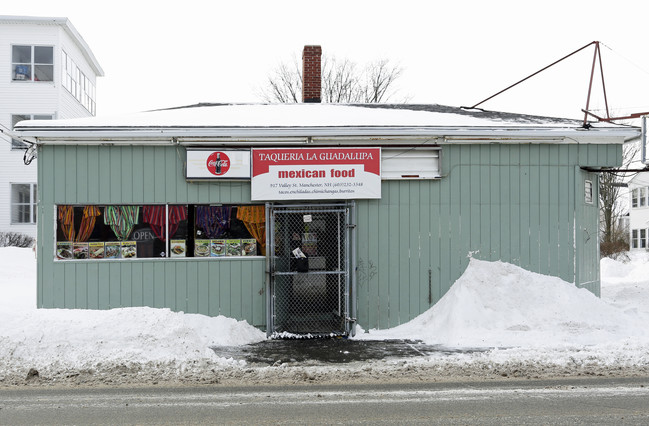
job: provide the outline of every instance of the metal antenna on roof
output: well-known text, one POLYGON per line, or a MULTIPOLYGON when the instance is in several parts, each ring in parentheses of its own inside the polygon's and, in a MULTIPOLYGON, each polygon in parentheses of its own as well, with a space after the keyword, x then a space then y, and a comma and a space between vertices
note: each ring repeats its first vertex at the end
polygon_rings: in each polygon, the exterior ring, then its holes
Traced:
POLYGON ((581 110, 585 113, 584 120, 584 128, 587 124, 587 118, 589 115, 594 117, 599 121, 611 122, 617 120, 634 119, 649 114, 649 112, 635 113, 626 116, 618 117, 610 117, 606 94, 606 90, 604 81, 603 68, 600 50, 600 42, 594 42, 596 44, 591 73, 586 108, 581 110), (602 84, 604 98, 606 110, 606 118, 597 116, 589 110, 589 104, 593 79, 596 60, 599 60, 602 84))
POLYGON ((588 92, 585 109, 581 111, 585 113, 583 126, 588 128, 587 119, 589 115, 594 117, 600 121, 605 121, 609 122, 617 120, 636 118, 648 114, 647 112, 634 114, 623 117, 610 117, 607 100, 606 91, 604 80, 603 67, 600 50, 600 41, 593 41, 550 64, 530 75, 481 101, 470 107, 460 107, 466 109, 476 109, 478 106, 542 72, 551 67, 574 55, 592 45, 595 45, 594 55, 591 70, 588 92), (589 111, 589 107, 595 69, 595 65, 599 59, 600 76, 601 74, 603 92, 606 109, 606 118, 598 116, 589 111))

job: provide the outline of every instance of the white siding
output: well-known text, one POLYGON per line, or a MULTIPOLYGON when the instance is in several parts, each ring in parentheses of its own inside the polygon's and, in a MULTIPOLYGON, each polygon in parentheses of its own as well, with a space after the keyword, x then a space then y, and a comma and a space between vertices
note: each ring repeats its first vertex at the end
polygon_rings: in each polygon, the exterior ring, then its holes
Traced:
MULTIPOLYGON (((0 125, 11 130, 12 124, 11 116, 17 114, 26 115, 30 114, 51 115, 55 118, 70 118, 83 117, 92 115, 61 85, 61 52, 64 48, 91 81, 96 82, 96 76, 77 45, 60 24, 51 23, 35 24, 21 23, 15 24, 0 21, 0 125), (22 82, 12 81, 11 66, 11 53, 13 44, 53 46, 54 76, 52 82, 22 82)), ((7 231, 36 235, 36 225, 11 224, 11 183, 37 183, 37 173, 36 160, 26 166, 23 162, 23 151, 11 149, 11 139, 3 134, 0 138, 0 232, 7 231)))
MULTIPOLYGON (((638 247, 633 248, 633 230, 637 230, 638 232, 644 228, 646 235, 649 235, 649 174, 645 173, 640 173, 629 182, 629 220, 630 246, 632 250, 642 250, 646 249, 639 244, 638 247), (644 188, 645 201, 642 206, 638 201, 638 205, 634 208, 632 202, 634 189, 639 189, 644 188)), ((647 247, 649 247, 649 242, 646 241, 647 247)))

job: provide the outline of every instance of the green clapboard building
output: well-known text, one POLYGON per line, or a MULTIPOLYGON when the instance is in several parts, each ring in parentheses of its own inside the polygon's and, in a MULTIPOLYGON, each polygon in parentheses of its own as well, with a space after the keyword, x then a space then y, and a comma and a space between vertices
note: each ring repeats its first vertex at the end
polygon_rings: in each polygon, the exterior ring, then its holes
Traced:
POLYGON ((389 328, 409 321, 434 305, 463 273, 471 258, 512 263, 528 270, 557 277, 599 294, 598 201, 598 169, 621 166, 623 142, 639 137, 639 129, 602 123, 585 126, 579 121, 482 111, 470 111, 438 105, 329 105, 316 103, 273 105, 207 104, 114 117, 22 122, 16 128, 22 138, 36 145, 38 160, 38 307, 97 309, 144 306, 243 319, 275 336, 298 334, 348 335, 356 322, 365 328, 389 328))

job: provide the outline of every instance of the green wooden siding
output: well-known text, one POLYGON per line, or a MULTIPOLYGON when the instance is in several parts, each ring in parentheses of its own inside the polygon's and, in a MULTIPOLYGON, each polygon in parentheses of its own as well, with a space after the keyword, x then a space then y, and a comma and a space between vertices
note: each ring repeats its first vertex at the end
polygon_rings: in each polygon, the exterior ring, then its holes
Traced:
POLYGON ((265 258, 219 259, 152 259, 55 262, 54 257, 54 244, 55 204, 98 204, 201 203, 250 203, 250 185, 246 182, 228 182, 217 184, 205 182, 188 183, 184 177, 184 149, 172 147, 112 146, 55 146, 47 145, 39 153, 39 226, 38 306, 45 308, 65 308, 106 309, 135 306, 146 306, 214 316, 221 315, 245 320, 257 326, 265 326, 265 258))
MULTIPOLYGON (((597 174, 583 172, 578 166, 613 166, 621 164, 620 145, 534 144, 442 144, 441 166, 443 177, 437 180, 405 181, 383 181, 381 200, 357 200, 357 319, 365 328, 386 328, 407 322, 437 302, 466 268, 470 256, 489 261, 503 260, 536 272, 553 275, 599 294, 597 231, 597 207, 584 204, 584 180, 589 178, 597 189, 597 174)), ((139 259, 127 261, 54 261, 55 233, 55 204, 169 204, 250 203, 250 182, 187 182, 184 176, 184 148, 172 146, 45 146, 39 148, 39 193, 38 306, 46 308, 76 308, 105 309, 133 306, 165 307, 177 311, 234 317, 264 328, 266 319, 265 259, 139 259)))
POLYGON ((407 322, 422 313, 439 300, 466 269, 470 256, 484 260, 509 262, 534 272, 556 276, 599 294, 599 263, 597 240, 598 211, 597 206, 597 174, 583 171, 578 166, 618 165, 621 161, 619 145, 493 145, 443 145, 442 178, 434 181, 383 181, 381 200, 357 200, 358 257, 357 292, 359 322, 365 328, 388 328, 407 322), (594 187, 594 203, 589 205, 584 202, 584 179, 592 180, 594 187))

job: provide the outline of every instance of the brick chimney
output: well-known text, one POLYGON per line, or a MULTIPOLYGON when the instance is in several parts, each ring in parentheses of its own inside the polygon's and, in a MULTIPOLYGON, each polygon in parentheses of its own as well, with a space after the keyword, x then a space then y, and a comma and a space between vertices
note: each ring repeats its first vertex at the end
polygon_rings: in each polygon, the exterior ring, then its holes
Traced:
POLYGON ((306 45, 303 50, 302 86, 302 99, 303 103, 321 103, 321 59, 322 51, 321 46, 306 45))

